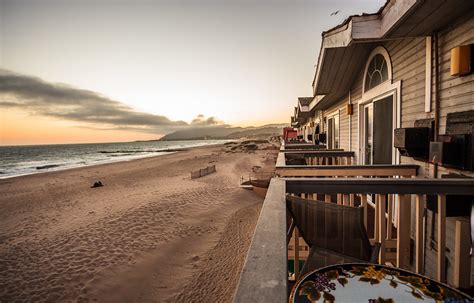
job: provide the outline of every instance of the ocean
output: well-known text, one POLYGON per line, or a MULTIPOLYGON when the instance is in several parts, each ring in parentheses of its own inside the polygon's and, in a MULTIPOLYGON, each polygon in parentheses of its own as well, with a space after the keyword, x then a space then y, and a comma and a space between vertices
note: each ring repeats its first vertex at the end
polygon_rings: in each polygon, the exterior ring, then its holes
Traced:
POLYGON ((68 169, 78 167, 95 165, 105 163, 131 160, 141 158, 166 154, 177 150, 193 147, 225 143, 232 140, 193 140, 189 141, 157 141, 135 142, 111 143, 77 144, 45 145, 15 146, 0 146, 0 179, 10 178, 17 176, 68 169))

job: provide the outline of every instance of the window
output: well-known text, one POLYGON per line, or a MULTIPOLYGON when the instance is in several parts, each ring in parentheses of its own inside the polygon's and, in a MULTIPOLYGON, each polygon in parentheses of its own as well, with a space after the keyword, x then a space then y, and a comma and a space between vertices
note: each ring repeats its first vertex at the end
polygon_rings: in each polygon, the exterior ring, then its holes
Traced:
POLYGON ((372 59, 368 66, 366 74, 365 83, 365 92, 375 87, 389 79, 388 74, 388 68, 387 63, 383 55, 377 53, 372 59))

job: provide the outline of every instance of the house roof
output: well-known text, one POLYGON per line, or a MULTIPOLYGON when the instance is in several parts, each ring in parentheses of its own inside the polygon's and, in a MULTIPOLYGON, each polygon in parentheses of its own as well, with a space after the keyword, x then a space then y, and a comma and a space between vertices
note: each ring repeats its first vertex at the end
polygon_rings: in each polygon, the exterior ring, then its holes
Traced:
POLYGON ((298 101, 300 106, 308 106, 312 100, 314 98, 312 97, 298 97, 298 101))
POLYGON ((424 37, 444 27, 466 13, 471 14, 474 7, 474 1, 456 0, 432 0, 428 1, 420 0, 389 0, 375 13, 371 14, 353 15, 337 26, 322 33, 322 41, 313 83, 314 96, 325 95, 316 102, 311 102, 311 109, 323 109, 333 104, 347 94, 356 77, 365 64, 370 52, 380 41, 410 37, 424 37))

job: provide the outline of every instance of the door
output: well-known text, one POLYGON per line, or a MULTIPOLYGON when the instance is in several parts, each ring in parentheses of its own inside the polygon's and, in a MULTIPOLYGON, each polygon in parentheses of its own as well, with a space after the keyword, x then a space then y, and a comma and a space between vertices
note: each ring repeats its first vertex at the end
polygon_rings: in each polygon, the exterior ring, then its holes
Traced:
POLYGON ((373 118, 374 116, 373 125, 373 164, 392 164, 392 159, 393 149, 392 145, 393 129, 393 95, 390 95, 374 102, 373 109, 373 118))
POLYGON ((363 142, 364 164, 392 164, 393 149, 392 145, 393 131, 393 95, 388 96, 368 104, 363 107, 363 142))
POLYGON ((337 114, 329 118, 327 123, 328 131, 327 135, 328 143, 327 145, 328 149, 338 149, 339 147, 339 114, 337 114))
POLYGON ((327 124, 327 147, 328 149, 332 149, 333 147, 333 142, 334 124, 334 120, 333 118, 329 118, 327 124))

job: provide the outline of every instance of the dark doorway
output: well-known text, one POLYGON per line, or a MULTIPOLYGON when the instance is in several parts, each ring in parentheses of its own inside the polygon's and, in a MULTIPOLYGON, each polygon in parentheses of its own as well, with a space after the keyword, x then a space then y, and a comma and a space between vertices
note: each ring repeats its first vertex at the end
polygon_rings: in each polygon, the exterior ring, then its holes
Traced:
POLYGON ((392 157, 393 149, 392 145, 393 129, 393 95, 392 95, 376 101, 373 104, 373 164, 392 164, 392 157))

